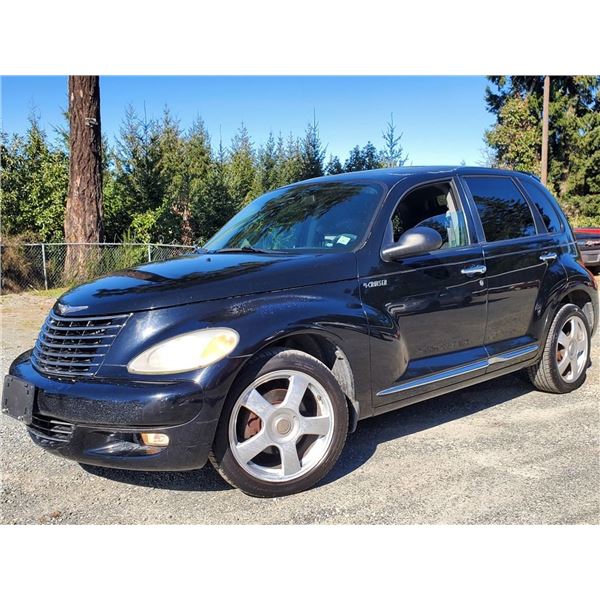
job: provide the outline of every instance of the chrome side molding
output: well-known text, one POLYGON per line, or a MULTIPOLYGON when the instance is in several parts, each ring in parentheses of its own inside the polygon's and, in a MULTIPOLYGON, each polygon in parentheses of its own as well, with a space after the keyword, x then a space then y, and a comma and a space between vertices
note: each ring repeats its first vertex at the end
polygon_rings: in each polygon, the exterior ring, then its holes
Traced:
POLYGON ((377 396, 380 397, 420 387, 445 380, 486 369, 490 365, 509 361, 536 353, 539 348, 539 344, 531 344, 526 346, 495 355, 485 359, 433 374, 413 379, 404 383, 377 392, 377 396))
POLYGON ((493 364, 500 363, 512 360, 518 358, 526 356, 530 354, 536 353, 539 348, 539 344, 530 344, 530 345, 519 348, 496 355, 492 356, 487 360, 490 365, 493 364))
POLYGON ((381 391, 377 393, 378 397, 384 396, 395 393, 426 385, 447 379, 473 372, 486 369, 488 365, 488 360, 486 359, 448 370, 423 377, 417 378, 381 391))

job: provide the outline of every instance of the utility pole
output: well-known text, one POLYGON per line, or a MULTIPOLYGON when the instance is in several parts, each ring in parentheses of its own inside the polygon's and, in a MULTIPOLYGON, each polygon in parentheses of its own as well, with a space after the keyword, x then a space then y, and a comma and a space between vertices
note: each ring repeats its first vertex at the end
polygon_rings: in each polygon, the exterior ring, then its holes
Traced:
POLYGON ((547 185, 548 169, 549 136, 549 110, 550 88, 550 77, 546 75, 544 79, 543 98, 542 132, 541 172, 541 180, 544 185, 547 185))

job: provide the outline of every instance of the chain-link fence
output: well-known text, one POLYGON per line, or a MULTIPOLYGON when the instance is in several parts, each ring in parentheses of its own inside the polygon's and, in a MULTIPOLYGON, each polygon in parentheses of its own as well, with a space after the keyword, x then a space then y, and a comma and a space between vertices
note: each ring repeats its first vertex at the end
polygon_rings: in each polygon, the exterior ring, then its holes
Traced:
POLYGON ((74 285, 100 275, 129 268, 143 263, 163 260, 192 252, 193 246, 158 244, 116 244, 106 243, 92 244, 42 243, 28 244, 0 244, 0 262, 1 274, 0 289, 3 294, 31 290, 49 289, 74 285))

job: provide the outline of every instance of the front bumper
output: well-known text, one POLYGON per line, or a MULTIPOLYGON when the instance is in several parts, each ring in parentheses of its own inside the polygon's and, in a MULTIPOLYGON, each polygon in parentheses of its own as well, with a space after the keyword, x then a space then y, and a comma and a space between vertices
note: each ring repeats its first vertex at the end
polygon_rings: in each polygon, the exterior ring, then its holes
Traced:
POLYGON ((77 380, 59 380, 44 375, 33 369, 28 352, 15 359, 8 373, 36 387, 32 423, 27 427, 34 442, 48 451, 81 463, 116 468, 153 471, 175 471, 201 468, 206 463, 214 437, 222 402, 203 391, 201 385, 191 380, 158 383, 138 381, 97 379, 77 380), (139 434, 143 432, 163 433, 169 436, 169 444, 165 447, 143 445, 139 434))
POLYGON ((217 421, 201 421, 197 419, 182 425, 163 428, 131 428, 127 430, 110 426, 96 427, 77 424, 72 426, 72 431, 66 442, 47 435, 48 429, 39 425, 50 420, 37 418, 28 429, 31 439, 39 446, 50 452, 80 463, 122 469, 148 471, 181 471, 201 468, 206 464, 211 447, 217 421), (147 446, 143 444, 139 434, 143 431, 150 431, 167 434, 169 438, 169 446, 163 447, 147 446))

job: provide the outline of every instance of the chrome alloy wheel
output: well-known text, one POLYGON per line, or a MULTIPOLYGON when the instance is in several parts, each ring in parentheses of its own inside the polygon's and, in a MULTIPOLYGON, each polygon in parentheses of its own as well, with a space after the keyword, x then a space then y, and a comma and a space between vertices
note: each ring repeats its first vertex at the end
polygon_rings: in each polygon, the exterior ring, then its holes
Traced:
POLYGON ((563 380, 570 383, 577 380, 586 367, 588 359, 588 347, 587 330, 581 318, 577 315, 573 315, 566 321, 558 335, 556 353, 557 368, 560 375, 563 380))
POLYGON ((278 370, 266 374, 256 379, 239 397, 231 413, 229 424, 229 445, 235 459, 244 470, 257 479, 272 482, 284 482, 298 478, 315 468, 325 457, 331 444, 334 430, 334 414, 332 401, 322 385, 313 377, 303 372, 291 370, 278 370))

